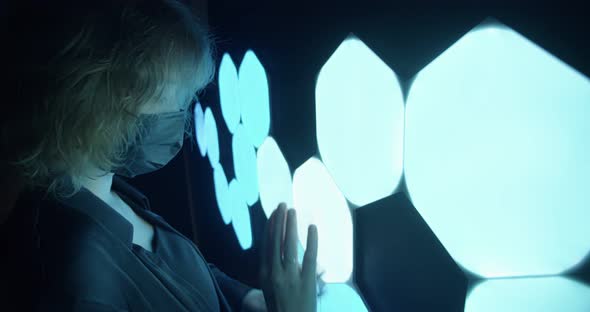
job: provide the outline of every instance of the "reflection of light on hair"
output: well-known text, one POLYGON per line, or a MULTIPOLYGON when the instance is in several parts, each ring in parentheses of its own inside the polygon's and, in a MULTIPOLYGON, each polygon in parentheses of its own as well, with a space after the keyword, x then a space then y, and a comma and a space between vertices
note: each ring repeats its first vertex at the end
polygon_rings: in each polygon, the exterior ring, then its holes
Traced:
POLYGON ((311 158, 295 171, 293 182, 293 199, 298 218, 298 234, 302 243, 307 244, 307 232, 309 224, 316 224, 318 231, 318 254, 317 258, 318 272, 326 271, 323 280, 330 283, 347 282, 352 272, 353 242, 352 221, 350 211, 345 200, 323 164, 316 158, 311 158))
POLYGON ((545 278, 534 278, 502 279, 486 281, 474 288, 467 298, 465 308, 465 312, 552 312, 557 311, 580 312, 590 311, 590 288, 578 282, 562 277, 547 277, 545 278))
POLYGON ((346 284, 325 284, 323 295, 318 298, 317 305, 317 311, 322 312, 345 311, 363 312, 368 311, 361 298, 355 290, 346 284))
POLYGON ((292 201, 292 183, 291 174, 287 163, 278 145, 272 137, 268 137, 259 148, 257 152, 258 183, 259 187, 261 205, 268 219, 281 202, 285 202, 290 209, 293 206, 292 201))
POLYGON ((239 94, 238 75, 236 67, 228 53, 225 53, 222 58, 221 65, 220 63, 218 78, 219 88, 220 104, 223 117, 230 132, 233 133, 238 125, 240 118, 240 109, 239 94))
POLYGON ((216 122, 212 113, 209 107, 206 107, 204 115, 204 126, 205 138, 207 149, 207 153, 212 169, 219 163, 219 149, 218 134, 216 122))
POLYGON ((240 245, 244 250, 249 249, 252 245, 252 234, 249 210, 244 197, 241 185, 237 180, 233 179, 229 184, 229 200, 231 204, 232 222, 233 228, 238 239, 240 245))
POLYGON ((236 129, 232 141, 232 150, 235 174, 242 190, 243 198, 250 207, 258 200, 258 180, 256 152, 247 135, 243 126, 240 124, 236 129))
POLYGON ((266 74, 264 69, 258 58, 251 50, 247 50, 239 70, 239 98, 241 105, 241 116, 246 132, 252 143, 255 147, 259 147, 269 133, 270 125, 269 88, 266 74))
POLYGON ((214 184, 217 203, 220 213, 225 224, 230 224, 232 217, 231 207, 232 208, 231 204, 229 200, 229 189, 227 179, 224 171, 221 165, 218 163, 214 169, 214 184))
POLYGON ((399 183, 402 172, 404 116, 404 101, 399 83, 393 71, 358 38, 349 38, 342 43, 322 68, 317 81, 316 92, 317 139, 322 160, 347 199, 358 206, 362 206, 390 195, 399 183))
POLYGON ((199 149, 200 155, 204 157, 206 155, 207 149, 206 144, 206 140, 204 128, 204 113, 201 104, 197 103, 194 109, 195 132, 197 144, 199 149))
POLYGON ((585 77, 514 31, 503 27, 477 29, 467 34, 419 73, 411 88, 406 105, 405 174, 409 193, 414 205, 452 256, 467 269, 486 277, 558 274, 579 263, 590 250, 588 217, 590 174, 588 139, 590 132, 590 81, 585 77))

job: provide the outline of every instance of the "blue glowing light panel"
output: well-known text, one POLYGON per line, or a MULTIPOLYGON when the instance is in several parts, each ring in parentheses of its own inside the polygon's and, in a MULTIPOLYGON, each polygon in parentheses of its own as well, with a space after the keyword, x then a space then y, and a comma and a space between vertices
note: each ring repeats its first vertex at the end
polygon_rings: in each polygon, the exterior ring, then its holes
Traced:
POLYGON ((257 154, 258 181, 260 196, 260 202, 267 218, 269 218, 272 213, 278 206, 282 202, 286 203, 289 208, 293 207, 292 192, 292 179, 289 167, 276 141, 272 137, 268 137, 258 149, 257 154))
POLYGON ((347 282, 351 276, 353 263, 353 234, 351 213, 345 199, 331 177, 323 163, 318 158, 311 158, 295 171, 293 179, 293 199, 298 218, 298 235, 301 242, 307 244, 307 231, 310 224, 316 224, 318 231, 318 247, 317 264, 318 272, 326 271, 322 278, 327 283, 340 283, 347 282))
POLYGON ((589 204, 590 166, 590 80, 511 29, 501 26, 485 26, 469 32, 419 73, 411 87, 406 106, 405 171, 408 190, 414 205, 455 260, 467 269, 483 277, 496 277, 559 274, 581 262, 590 250, 589 204))
POLYGON ((320 71, 316 87, 316 101, 317 137, 321 158, 339 187, 348 200, 358 206, 362 206, 392 194, 399 183, 402 174, 404 115, 404 102, 399 83, 395 74, 386 64, 359 39, 351 37, 341 44, 320 71))
POLYGON ((499 311, 506 312, 553 312, 557 311, 580 312, 590 311, 590 288, 576 281, 562 277, 547 277, 543 278, 502 279, 485 281, 474 288, 468 296, 465 308, 465 312, 495 312, 499 311))

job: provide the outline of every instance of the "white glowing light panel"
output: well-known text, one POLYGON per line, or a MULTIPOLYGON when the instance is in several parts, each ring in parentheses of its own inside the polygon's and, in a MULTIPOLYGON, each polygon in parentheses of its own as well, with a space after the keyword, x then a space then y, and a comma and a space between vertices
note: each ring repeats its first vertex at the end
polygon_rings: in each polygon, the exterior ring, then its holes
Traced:
POLYGON ((204 113, 201 104, 197 103, 194 109, 194 115, 195 131, 196 139, 200 154, 203 157, 205 157, 207 152, 206 139, 204 128, 204 113))
POLYGON ((232 205, 229 196, 230 196, 228 183, 226 175, 223 168, 219 163, 214 169, 214 184, 216 199, 219 211, 225 224, 229 224, 232 219, 232 210, 231 212, 232 205))
POLYGON ((324 290, 324 294, 317 299, 317 312, 339 312, 343 311, 360 312, 364 312, 368 311, 363 301, 357 292, 347 284, 326 284, 324 290))
POLYGON ((484 277, 495 277, 558 274, 578 264, 590 251, 590 193, 587 188, 590 183, 590 81, 585 77, 514 31, 501 26, 479 28, 467 34, 419 73, 411 88, 406 106, 405 171, 408 189, 414 205, 455 260, 469 270, 484 277))
POLYGON ((358 38, 351 38, 344 41, 321 69, 316 86, 316 109, 317 139, 322 160, 347 199, 359 207, 391 195, 399 183, 402 172, 404 116, 404 102, 398 79, 392 70, 358 38))
POLYGON ((280 149, 275 140, 271 137, 267 137, 259 148, 257 152, 258 183, 260 196, 261 205, 268 219, 273 211, 277 208, 280 203, 285 202, 289 208, 293 208, 292 191, 292 181, 290 169, 280 149))
POLYGON ((207 149, 207 153, 211 167, 214 168, 219 162, 219 147, 218 136, 217 125, 211 110, 207 107, 204 113, 204 126, 205 138, 207 149))
POLYGON ((269 133, 270 125, 270 109, 268 80, 264 68, 255 54, 249 49, 245 55, 239 70, 239 100, 241 104, 241 118, 247 133, 251 141, 255 147, 259 147, 269 133))
POLYGON ((232 221, 233 228, 242 249, 249 249, 252 245, 252 234, 249 210, 243 195, 242 185, 237 180, 233 179, 229 184, 229 199, 231 207, 232 221))
POLYGON ((218 79, 220 102, 221 109, 223 117, 230 132, 233 133, 238 125, 240 118, 240 114, 241 110, 239 98, 239 88, 238 73, 236 67, 229 54, 225 53, 222 58, 222 60, 219 68, 218 79))
POLYGON ((348 281, 352 272, 353 262, 353 234, 351 214, 346 201, 322 162, 316 158, 311 158, 295 171, 293 182, 293 199, 298 218, 298 236, 304 245, 307 241, 307 232, 309 224, 316 224, 318 231, 318 247, 317 264, 318 272, 325 270, 324 281, 330 283, 340 283, 348 281))
POLYGON ((232 149, 234 168, 236 178, 240 183, 245 201, 251 207, 258 199, 258 182, 257 163, 256 152, 253 145, 250 140, 243 125, 239 124, 236 128, 232 141, 232 149))
POLYGON ((528 278, 491 280, 483 282, 474 288, 467 298, 465 308, 465 312, 553 312, 557 311, 580 312, 590 311, 590 288, 578 282, 562 277, 547 277, 545 278, 528 278))

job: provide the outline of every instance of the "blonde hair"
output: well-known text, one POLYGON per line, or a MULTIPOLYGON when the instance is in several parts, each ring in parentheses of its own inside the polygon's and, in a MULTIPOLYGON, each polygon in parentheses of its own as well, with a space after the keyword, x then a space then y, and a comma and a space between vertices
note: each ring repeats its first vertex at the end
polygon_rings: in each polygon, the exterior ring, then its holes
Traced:
MULTIPOLYGON (((28 12, 26 18, 32 25, 24 25, 24 33, 15 34, 12 39, 14 44, 12 51, 11 80, 5 93, 11 93, 13 102, 17 107, 14 111, 3 112, 0 142, 3 160, 17 167, 29 187, 42 187, 48 194, 58 197, 67 197, 79 192, 87 164, 91 164, 108 173, 125 162, 125 152, 140 136, 142 127, 137 118, 141 109, 151 105, 175 105, 187 112, 186 134, 191 135, 189 104, 194 94, 212 80, 214 74, 213 47, 211 38, 189 9, 177 0, 145 1, 97 0, 93 1, 61 1, 62 6, 50 0, 45 9, 41 3, 34 3, 34 8, 23 6, 28 12), (179 90, 174 99, 177 103, 162 103, 170 90, 179 90), (36 29, 33 25, 44 25, 36 29)), ((23 20, 25 16, 13 15, 23 20)))

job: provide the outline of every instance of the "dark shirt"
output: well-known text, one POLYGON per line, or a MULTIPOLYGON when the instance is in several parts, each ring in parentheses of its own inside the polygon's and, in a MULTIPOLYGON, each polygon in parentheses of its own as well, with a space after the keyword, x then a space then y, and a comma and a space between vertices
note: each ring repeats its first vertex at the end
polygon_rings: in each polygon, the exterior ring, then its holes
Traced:
POLYGON ((58 202, 41 201, 36 222, 38 230, 36 263, 40 269, 40 310, 45 311, 217 311, 225 312, 240 311, 241 301, 251 288, 227 276, 213 265, 208 264, 194 243, 178 232, 159 216, 151 211, 147 197, 115 175, 112 188, 138 215, 154 226, 154 244, 153 253, 132 242, 133 228, 130 222, 85 188, 72 197, 58 202))

